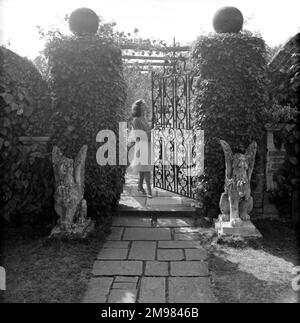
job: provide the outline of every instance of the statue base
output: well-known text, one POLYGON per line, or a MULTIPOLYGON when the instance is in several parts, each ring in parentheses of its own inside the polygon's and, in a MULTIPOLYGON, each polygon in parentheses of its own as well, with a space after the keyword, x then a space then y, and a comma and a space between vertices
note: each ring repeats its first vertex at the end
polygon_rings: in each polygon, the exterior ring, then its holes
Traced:
POLYGON ((68 239, 72 240, 79 239, 84 239, 94 232, 95 226, 95 222, 88 218, 89 219, 85 219, 82 223, 78 223, 72 224, 71 228, 67 230, 61 228, 61 226, 57 225, 52 229, 50 236, 50 238, 59 239, 68 239))
POLYGON ((215 230, 218 235, 218 242, 235 242, 240 241, 245 242, 262 239, 262 235, 257 229, 251 221, 241 221, 240 225, 236 226, 235 224, 234 227, 230 221, 221 221, 218 219, 215 220, 215 230))

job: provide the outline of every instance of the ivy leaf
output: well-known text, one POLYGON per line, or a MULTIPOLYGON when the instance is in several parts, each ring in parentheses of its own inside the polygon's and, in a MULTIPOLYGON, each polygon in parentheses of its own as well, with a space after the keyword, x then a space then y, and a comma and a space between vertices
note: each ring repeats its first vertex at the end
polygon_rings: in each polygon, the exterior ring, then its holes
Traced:
POLYGON ((291 156, 290 155, 289 160, 293 165, 296 165, 298 162, 296 157, 291 156))
POLYGON ((32 106, 25 106, 24 110, 24 114, 26 117, 30 117, 32 115, 33 111, 34 110, 32 106))
POLYGON ((5 94, 1 94, 2 97, 6 103, 10 105, 14 100, 13 96, 12 95, 8 93, 3 93, 5 94))
POLYGON ((10 105, 12 111, 16 111, 19 110, 19 105, 14 102, 10 105))

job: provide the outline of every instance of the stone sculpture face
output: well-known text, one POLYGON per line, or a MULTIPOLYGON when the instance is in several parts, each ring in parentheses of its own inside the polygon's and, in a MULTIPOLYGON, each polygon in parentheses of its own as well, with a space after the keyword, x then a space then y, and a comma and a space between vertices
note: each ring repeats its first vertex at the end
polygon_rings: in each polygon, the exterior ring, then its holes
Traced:
POLYGON ((233 154, 229 144, 225 140, 220 141, 224 152, 226 169, 225 176, 225 185, 224 192, 221 196, 220 205, 221 213, 221 220, 226 221, 232 221, 237 224, 241 220, 250 220, 249 212, 253 209, 253 200, 251 196, 251 192, 250 183, 254 165, 257 146, 256 142, 251 143, 244 154, 233 154))

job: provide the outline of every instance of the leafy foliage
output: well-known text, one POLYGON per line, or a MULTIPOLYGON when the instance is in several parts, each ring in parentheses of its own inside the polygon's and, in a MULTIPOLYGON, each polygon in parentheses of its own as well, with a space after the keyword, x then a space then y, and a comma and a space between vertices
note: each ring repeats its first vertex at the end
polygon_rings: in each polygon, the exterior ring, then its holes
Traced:
POLYGON ((292 91, 290 81, 290 77, 288 73, 284 71, 280 70, 276 70, 272 71, 268 70, 268 77, 270 81, 268 85, 268 91, 270 99, 273 103, 274 104, 281 106, 293 106, 291 101, 290 100, 292 97, 292 91))
POLYGON ((295 123, 293 124, 286 124, 283 128, 281 134, 281 138, 284 138, 284 146, 287 154, 286 155, 285 161, 280 169, 275 175, 275 180, 277 184, 277 190, 275 193, 275 200, 281 200, 285 210, 287 209, 290 215, 293 212, 299 212, 299 196, 295 198, 295 193, 299 194, 300 185, 299 170, 300 139, 299 127, 300 115, 299 116, 300 98, 299 94, 300 92, 300 39, 298 39, 298 53, 293 54, 292 59, 292 65, 290 69, 290 83, 289 81, 290 92, 289 101, 291 102, 292 106, 297 113, 294 119, 295 123), (293 211, 291 208, 292 204, 298 202, 298 207, 297 205, 293 211))
POLYGON ((52 183, 53 177, 51 163, 47 155, 38 144, 24 145, 19 140, 19 136, 46 135, 49 130, 48 122, 51 111, 50 97, 47 85, 32 63, 2 46, 0 52, 0 63, 3 68, 0 79, 0 143, 1 157, 0 161, 1 199, 1 215, 15 224, 45 224, 53 219, 53 214, 47 211, 52 206, 52 183))
POLYGON ((124 167, 118 166, 98 166, 96 159, 96 152, 100 145, 96 140, 96 136, 99 131, 105 129, 113 130, 118 136, 118 121, 124 121, 124 104, 126 97, 126 87, 124 82, 120 49, 113 44, 113 40, 97 35, 83 37, 54 35, 47 43, 44 53, 47 60, 50 74, 49 83, 54 96, 54 108, 55 112, 51 121, 55 135, 52 138, 52 143, 58 145, 66 156, 74 158, 83 144, 88 144, 88 153, 86 163, 86 172, 85 189, 89 215, 97 219, 105 215, 117 205, 124 180, 124 167))
POLYGON ((266 92, 267 79, 266 74, 266 50, 264 41, 259 37, 247 32, 236 34, 215 34, 199 37, 192 51, 192 57, 195 73, 198 77, 195 88, 195 96, 192 110, 194 123, 194 127, 204 129, 205 143, 205 166, 204 173, 199 179, 198 191, 199 197, 207 208, 216 208, 223 188, 225 174, 224 157, 219 141, 221 139, 226 140, 235 152, 244 152, 250 142, 254 140, 260 145, 262 136, 264 121, 262 116, 268 99, 266 92))
POLYGON ((291 107, 290 105, 280 105, 274 100, 273 104, 270 105, 266 110, 266 118, 267 122, 272 124, 287 123, 295 123, 297 119, 297 117, 299 113, 295 107, 291 107))

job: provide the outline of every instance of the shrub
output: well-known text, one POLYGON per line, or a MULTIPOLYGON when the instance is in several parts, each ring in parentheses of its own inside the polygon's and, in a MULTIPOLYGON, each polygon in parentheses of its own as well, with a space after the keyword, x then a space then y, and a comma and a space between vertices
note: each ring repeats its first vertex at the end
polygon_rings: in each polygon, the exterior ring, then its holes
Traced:
POLYGON ((196 83, 192 110, 194 123, 194 127, 204 129, 205 145, 205 165, 204 174, 199 178, 198 193, 207 208, 212 207, 216 208, 223 188, 225 174, 224 157, 219 141, 221 139, 226 140, 236 152, 244 152, 252 140, 256 140, 259 146, 261 142, 264 122, 262 115, 268 99, 266 92, 267 79, 266 74, 266 52, 264 40, 247 32, 237 34, 212 34, 200 37, 195 44, 192 53, 192 57, 195 73, 199 77, 196 83))
POLYGON ((283 201, 281 211, 291 211, 287 214, 291 214, 295 221, 299 221, 299 192, 300 188, 299 169, 300 140, 299 129, 299 124, 300 116, 299 112, 300 100, 299 96, 300 88, 300 37, 298 33, 297 44, 298 52, 294 53, 292 57, 290 72, 290 81, 291 91, 289 99, 291 103, 294 114, 294 124, 288 124, 284 126, 281 132, 281 136, 284 140, 284 145, 286 152, 286 157, 282 166, 275 175, 274 178, 277 185, 277 191, 275 194, 277 200, 281 199, 283 201))
POLYGON ((85 196, 88 206, 88 214, 97 220, 101 216, 105 215, 117 205, 123 185, 125 169, 120 166, 98 166, 96 159, 96 152, 100 145, 96 140, 97 133, 103 129, 112 129, 118 136, 118 121, 124 121, 124 104, 126 97, 122 66, 121 51, 108 39, 104 39, 97 35, 80 37, 73 36, 69 37, 56 35, 48 41, 44 53, 48 61, 51 88, 54 98, 54 113, 51 123, 53 125, 55 134, 52 138, 52 143, 58 145, 66 156, 74 158, 83 144, 88 144, 88 151, 86 163, 85 196))
POLYGON ((298 115, 299 113, 295 107, 292 107, 288 105, 283 106, 278 104, 278 102, 274 101, 274 103, 266 110, 266 114, 265 117, 269 124, 270 123, 274 124, 283 123, 295 123, 298 115))
POLYGON ((300 179, 299 181, 299 120, 300 116, 299 111, 300 71, 300 32, 288 41, 273 59, 269 66, 269 77, 270 79, 269 94, 273 104, 267 111, 268 121, 274 122, 287 123, 282 126, 279 136, 284 145, 286 152, 285 160, 282 166, 274 175, 274 180, 276 183, 276 189, 272 193, 273 199, 279 210, 282 215, 292 216, 295 221, 299 220, 299 195, 298 197, 300 179))
POLYGON ((52 206, 53 178, 51 163, 47 155, 41 150, 38 144, 24 145, 20 142, 19 137, 34 135, 43 136, 49 134, 48 122, 51 112, 50 95, 46 84, 39 73, 31 62, 19 56, 6 48, 0 47, 0 63, 3 68, 0 78, 0 146, 1 154, 0 165, 1 171, 0 175, 1 185, 1 215, 12 223, 21 225, 26 224, 36 225, 40 224, 44 225, 53 219, 53 213, 47 211, 52 206))

